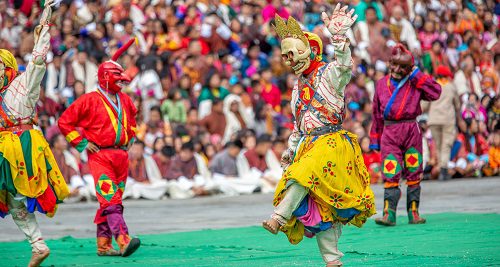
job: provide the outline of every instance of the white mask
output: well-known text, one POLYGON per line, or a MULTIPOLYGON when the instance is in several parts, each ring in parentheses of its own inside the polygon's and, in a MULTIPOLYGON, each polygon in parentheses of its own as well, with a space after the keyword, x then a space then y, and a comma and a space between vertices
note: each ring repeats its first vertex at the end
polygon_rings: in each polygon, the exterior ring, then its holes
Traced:
POLYGON ((291 66, 294 71, 297 75, 301 74, 307 69, 308 69, 311 63, 310 54, 311 56, 311 50, 310 46, 305 44, 302 40, 294 38, 284 38, 281 43, 281 50, 282 56, 287 66, 291 66), (292 63, 296 63, 292 67, 292 63))

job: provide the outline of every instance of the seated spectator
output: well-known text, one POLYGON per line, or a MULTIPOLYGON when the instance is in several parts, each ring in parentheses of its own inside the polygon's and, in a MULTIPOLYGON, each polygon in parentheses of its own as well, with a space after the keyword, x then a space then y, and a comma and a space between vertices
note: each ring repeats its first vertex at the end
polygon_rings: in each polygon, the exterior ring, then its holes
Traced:
POLYGON ((500 132, 496 130, 493 134, 492 142, 490 144, 490 148, 488 154, 489 163, 488 166, 483 169, 485 176, 496 176, 500 174, 500 132))
POLYGON ((142 123, 139 127, 138 139, 145 143, 146 151, 149 155, 153 154, 154 143, 157 138, 163 138, 169 131, 169 124, 164 122, 163 123, 161 110, 159 106, 151 107, 149 115, 150 120, 146 123, 142 123))
POLYGON ((458 152, 451 166, 453 167, 455 176, 460 177, 481 176, 483 167, 488 164, 488 145, 484 137, 479 132, 479 124, 477 120, 473 119, 466 119, 467 129, 465 132, 459 133, 457 140, 458 152))
POLYGON ((132 146, 129 151, 129 167, 127 183, 123 198, 131 197, 135 199, 143 198, 147 199, 156 200, 161 199, 165 194, 167 190, 167 182, 163 180, 159 169, 154 159, 145 153, 145 146, 143 142, 137 141, 132 146))
POLYGON ((373 184, 382 183, 381 168, 381 157, 380 152, 374 150, 369 148, 370 140, 368 136, 365 136, 360 139, 360 144, 362 151, 364 162, 369 172, 371 178, 370 183, 373 184))
POLYGON ((443 46, 442 42, 439 40, 435 40, 432 42, 432 46, 430 50, 425 53, 422 59, 423 61, 424 70, 435 77, 437 76, 437 72, 438 66, 444 66, 449 67, 450 65, 449 61, 446 54, 444 53, 443 46))
POLYGON ((226 117, 223 111, 223 101, 218 99, 214 99, 211 113, 198 122, 198 125, 205 129, 212 135, 217 135, 223 137, 226 130, 226 124, 227 126, 226 117))
POLYGON ((163 115, 163 120, 166 122, 175 123, 173 124, 182 123, 182 124, 186 123, 187 112, 186 111, 186 107, 182 98, 181 91, 174 89, 169 92, 168 97, 161 105, 161 111, 163 115))
POLYGON ((239 96, 231 94, 223 100, 223 110, 226 120, 226 128, 224 132, 224 136, 222 142, 225 143, 229 141, 236 133, 251 126, 254 115, 252 110, 245 109, 243 105, 239 96))
POLYGON ((282 175, 282 169, 279 161, 273 153, 271 149, 272 144, 271 135, 263 134, 258 139, 255 148, 245 151, 238 159, 238 172, 243 178, 253 182, 256 187, 261 186, 262 192, 267 193, 274 192, 276 186, 282 175))
POLYGON ((500 95, 498 95, 491 101, 490 102, 490 106, 488 109, 488 128, 493 131, 500 129, 500 122, 499 124, 500 118, 500 95))
POLYGON ((70 201, 79 201, 84 199, 90 201, 91 199, 92 189, 94 186, 94 182, 92 178, 87 176, 85 180, 81 176, 76 158, 68 150, 68 146, 67 142, 62 134, 58 133, 50 139, 50 146, 60 170, 70 190, 70 201))
POLYGON ((230 195, 246 194, 253 193, 257 187, 253 180, 244 179, 238 172, 237 161, 244 144, 238 140, 236 141, 228 142, 225 149, 215 155, 209 167, 213 175, 213 180, 217 187, 223 194, 230 195))
POLYGON ((466 55, 462 60, 460 64, 460 70, 455 74, 454 81, 456 87, 458 92, 459 96, 466 94, 474 93, 478 95, 482 93, 479 76, 475 69, 474 61, 471 55, 466 55))
POLYGON ((172 199, 182 199, 191 198, 197 196, 202 196, 210 194, 214 187, 210 177, 210 173, 202 157, 194 152, 194 146, 192 142, 183 143, 178 155, 175 158, 172 163, 172 179, 169 179, 168 193, 172 199))
POLYGON ((280 110, 281 97, 281 93, 277 85, 272 82, 272 78, 273 78, 271 69, 269 68, 265 68, 267 69, 263 69, 260 71, 261 79, 262 77, 260 86, 262 87, 260 96, 264 101, 265 103, 270 104, 275 111, 279 112, 280 110))
POLYGON ((173 159, 175 155, 175 151, 174 147, 169 145, 164 145, 160 150, 156 151, 154 155, 152 157, 155 161, 161 174, 162 178, 167 180, 174 179, 171 171, 172 169, 172 165, 173 159))
POLYGON ((208 115, 209 115, 212 105, 215 105, 214 100, 217 99, 222 100, 229 95, 229 91, 225 88, 221 86, 221 79, 218 73, 213 73, 207 80, 206 86, 202 90, 200 95, 198 99, 199 107, 199 118, 201 119, 208 115))

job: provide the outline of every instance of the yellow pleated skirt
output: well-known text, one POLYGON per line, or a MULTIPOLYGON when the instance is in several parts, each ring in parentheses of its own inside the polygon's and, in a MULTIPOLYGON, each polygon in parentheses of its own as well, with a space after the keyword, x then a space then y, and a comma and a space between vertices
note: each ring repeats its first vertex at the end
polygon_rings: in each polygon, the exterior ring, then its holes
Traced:
MULTIPOLYGON (((277 187, 274 198, 274 205, 277 206, 283 198, 289 183, 297 183, 309 189, 309 196, 317 205, 323 222, 350 224, 360 227, 365 223, 367 219, 376 213, 374 195, 370 187, 370 176, 363 160, 361 150, 358 144, 357 136, 344 130, 334 133, 318 136, 309 136, 303 137, 299 144, 292 163, 285 171, 277 187), (347 213, 342 211, 354 211, 355 215, 350 218, 344 218, 338 215, 347 213)), ((281 229, 285 233, 292 244, 297 244, 302 240, 305 228, 303 224, 293 216, 281 229)))
POLYGON ((40 131, 36 130, 23 131, 20 136, 8 131, 0 131, 0 217, 4 217, 8 213, 7 194, 15 195, 19 194, 28 198, 27 205, 30 212, 37 210, 51 217, 55 214, 58 204, 69 195, 69 189, 59 169, 56 161, 47 142, 40 131))

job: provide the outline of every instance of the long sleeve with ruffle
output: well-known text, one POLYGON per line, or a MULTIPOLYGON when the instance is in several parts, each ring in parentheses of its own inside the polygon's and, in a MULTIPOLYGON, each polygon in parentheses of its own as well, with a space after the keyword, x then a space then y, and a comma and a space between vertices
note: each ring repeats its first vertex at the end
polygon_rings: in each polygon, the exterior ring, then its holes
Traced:
POLYGON ((50 47, 50 42, 49 25, 40 25, 36 27, 35 32, 39 31, 38 36, 35 36, 35 43, 31 59, 26 68, 26 71, 17 76, 6 89, 2 94, 4 106, 3 111, 8 115, 0 120, 0 126, 7 127, 23 124, 33 124, 36 113, 35 110, 37 101, 39 100, 40 90, 40 84, 46 72, 46 68, 45 59, 50 47))

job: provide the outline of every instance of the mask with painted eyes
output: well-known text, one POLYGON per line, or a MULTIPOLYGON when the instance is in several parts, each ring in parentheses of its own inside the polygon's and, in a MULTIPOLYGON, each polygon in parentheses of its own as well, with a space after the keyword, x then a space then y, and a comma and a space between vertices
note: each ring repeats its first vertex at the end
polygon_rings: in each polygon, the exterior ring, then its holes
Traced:
POLYGON ((109 91, 116 94, 122 90, 122 88, 130 82, 130 78, 124 73, 124 69, 117 63, 113 61, 108 61, 101 64, 98 69, 98 81, 101 88, 109 91))
POLYGON ((282 56, 284 60, 286 65, 290 66, 297 75, 303 73, 307 69, 308 69, 311 63, 311 50, 310 46, 305 44, 302 40, 294 38, 285 38, 281 43, 282 56))
POLYGON ((124 70, 122 66, 116 62, 120 56, 122 54, 134 43, 135 39, 130 39, 127 43, 122 46, 113 56, 111 60, 105 62, 99 65, 98 71, 97 73, 99 86, 103 89, 115 94, 121 91, 131 80, 124 72, 124 70))

